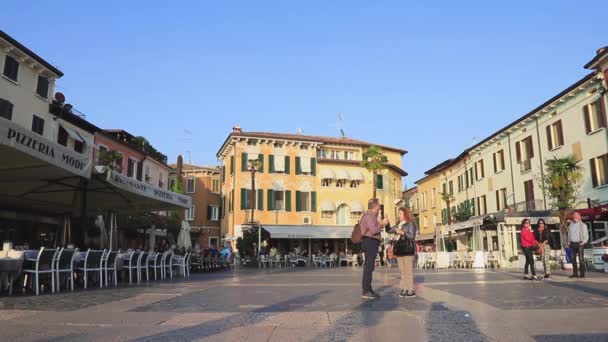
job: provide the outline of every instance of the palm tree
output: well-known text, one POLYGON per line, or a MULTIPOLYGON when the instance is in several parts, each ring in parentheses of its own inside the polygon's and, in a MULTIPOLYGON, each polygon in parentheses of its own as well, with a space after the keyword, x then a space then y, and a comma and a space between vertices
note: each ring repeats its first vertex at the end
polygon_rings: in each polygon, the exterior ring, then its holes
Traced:
POLYGON ((546 168, 546 175, 543 190, 550 200, 553 208, 557 208, 559 213, 560 225, 562 236, 567 236, 568 232, 568 228, 565 224, 568 210, 572 208, 576 202, 577 197, 583 178, 582 168, 578 164, 579 162, 573 155, 569 156, 547 160, 545 164, 546 168))
POLYGON ((361 166, 365 168, 372 173, 373 194, 373 198, 376 198, 377 192, 377 186, 376 179, 377 175, 381 170, 385 169, 388 159, 383 153, 382 149, 378 147, 374 146, 369 146, 363 153, 362 157, 361 166))
POLYGON ((451 214, 451 205, 455 200, 455 199, 454 195, 448 192, 444 192, 446 193, 440 193, 442 200, 446 203, 447 211, 447 222, 449 226, 452 223, 451 214))

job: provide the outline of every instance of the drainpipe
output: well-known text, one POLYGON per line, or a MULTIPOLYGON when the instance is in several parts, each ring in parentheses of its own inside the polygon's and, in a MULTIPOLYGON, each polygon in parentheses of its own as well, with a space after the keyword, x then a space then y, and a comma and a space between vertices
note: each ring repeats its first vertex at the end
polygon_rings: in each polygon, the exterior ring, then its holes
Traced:
POLYGON ((540 132, 539 127, 538 118, 535 118, 538 147, 539 153, 539 158, 541 173, 541 187, 543 195, 543 207, 546 212, 547 208, 547 201, 545 191, 545 181, 543 164, 543 160, 541 144, 540 139, 540 132))
POLYGON ((516 205, 515 187, 514 180, 513 168, 512 157, 512 151, 510 133, 507 133, 509 150, 509 159, 511 178, 512 186, 513 204, 514 208, 516 205))

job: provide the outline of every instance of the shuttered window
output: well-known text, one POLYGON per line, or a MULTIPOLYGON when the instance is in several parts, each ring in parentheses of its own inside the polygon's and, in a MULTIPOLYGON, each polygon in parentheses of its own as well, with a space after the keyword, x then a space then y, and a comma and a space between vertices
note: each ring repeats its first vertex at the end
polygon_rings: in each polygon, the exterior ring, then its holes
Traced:
POLYGON ((585 123, 586 133, 591 133, 596 131, 602 128, 607 127, 606 112, 605 106, 603 101, 601 97, 594 102, 583 107, 583 114, 585 123))
POLYGON ((13 107, 12 103, 4 99, 0 99, 0 117, 8 120, 12 120, 13 107))
POLYGON ((608 153, 599 157, 590 160, 590 166, 592 182, 594 188, 606 185, 608 184, 608 153))
POLYGON ((38 76, 36 91, 36 94, 45 99, 47 99, 48 98, 49 82, 48 78, 42 76, 38 76))
POLYGON ((12 57, 7 55, 5 58, 4 68, 3 73, 4 76, 16 82, 18 81, 19 63, 16 59, 12 57))
POLYGON ((377 190, 383 190, 383 175, 376 175, 376 186, 377 190))
POLYGON ((553 150, 559 147, 564 145, 563 129, 561 120, 559 120, 547 126, 546 127, 547 142, 549 150, 553 150))
POLYGON ((40 135, 43 135, 44 133, 44 123, 45 125, 44 119, 41 118, 35 115, 33 115, 32 124, 32 131, 40 135))

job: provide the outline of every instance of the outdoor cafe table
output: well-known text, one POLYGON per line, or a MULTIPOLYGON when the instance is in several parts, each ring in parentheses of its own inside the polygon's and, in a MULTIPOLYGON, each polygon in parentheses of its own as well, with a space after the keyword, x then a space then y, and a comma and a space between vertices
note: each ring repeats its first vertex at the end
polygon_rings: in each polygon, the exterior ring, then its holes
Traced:
POLYGON ((12 294, 12 281, 21 273, 22 269, 23 258, 13 258, 5 257, 0 259, 0 291, 8 287, 9 295, 12 294))

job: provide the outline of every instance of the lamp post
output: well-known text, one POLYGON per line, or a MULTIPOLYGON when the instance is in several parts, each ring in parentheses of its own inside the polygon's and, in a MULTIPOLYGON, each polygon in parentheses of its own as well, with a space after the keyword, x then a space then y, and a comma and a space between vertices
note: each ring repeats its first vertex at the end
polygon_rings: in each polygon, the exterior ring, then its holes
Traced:
MULTIPOLYGON (((253 160, 249 160, 249 170, 251 173, 251 180, 252 198, 251 205, 252 203, 251 210, 251 217, 250 222, 253 229, 255 222, 254 217, 254 213, 256 205, 256 198, 255 179, 255 175, 262 163, 257 159, 253 160)), ((258 224, 258 240, 257 251, 258 267, 262 266, 261 265, 260 252, 261 254, 261 228, 258 224)))

